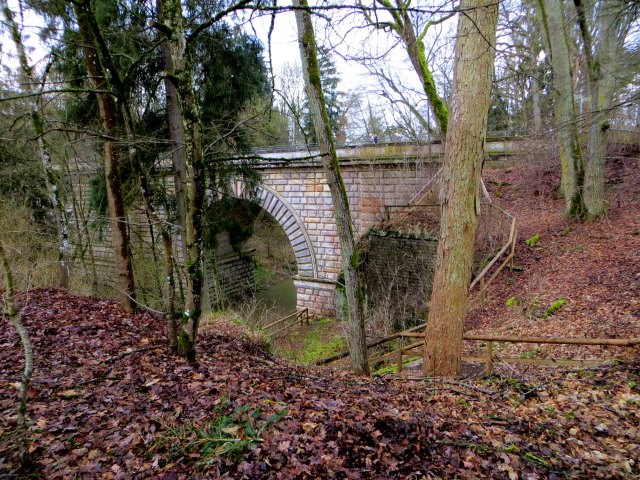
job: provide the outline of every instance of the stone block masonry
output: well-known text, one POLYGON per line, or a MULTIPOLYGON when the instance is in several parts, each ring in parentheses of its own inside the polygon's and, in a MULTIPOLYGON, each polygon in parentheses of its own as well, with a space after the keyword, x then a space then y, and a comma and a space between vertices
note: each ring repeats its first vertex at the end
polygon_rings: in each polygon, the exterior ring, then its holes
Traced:
POLYGON ((205 277, 206 303, 212 307, 228 300, 233 300, 243 296, 253 294, 255 290, 254 265, 252 259, 248 256, 242 256, 233 251, 224 255, 217 255, 216 264, 218 274, 217 283, 214 270, 211 267, 209 254, 205 254, 205 266, 204 271, 205 277))
MULTIPOLYGON (((293 247, 298 267, 298 274, 295 280, 297 289, 297 305, 299 309, 308 308, 312 316, 334 315, 335 311, 335 285, 341 269, 341 251, 338 239, 329 189, 319 161, 300 161, 276 162, 272 160, 257 165, 262 177, 262 184, 258 192, 262 207, 278 221, 285 231, 293 247)), ((426 156, 401 156, 402 148, 393 153, 397 156, 368 157, 366 149, 361 149, 362 158, 351 157, 349 162, 340 162, 350 204, 355 234, 360 237, 385 218, 385 205, 406 205, 435 174, 440 166, 438 159, 426 156)), ((239 185, 236 194, 243 197, 243 188, 239 185)))
POLYGON ((252 259, 241 257, 238 254, 224 258, 217 258, 220 275, 220 283, 222 292, 226 298, 232 298, 255 292, 254 267, 252 259))
POLYGON ((335 301, 335 282, 324 282, 306 278, 304 279, 298 278, 293 280, 297 290, 297 301, 298 309, 308 308, 310 315, 316 318, 325 317, 335 317, 336 312, 335 301))
POLYGON ((368 313, 383 321, 390 328, 403 330, 426 319, 431 294, 438 242, 437 238, 402 235, 387 232, 371 231, 367 238, 368 247, 364 267, 364 279, 366 286, 368 313))
MULTIPOLYGON (((335 310, 335 286, 341 267, 341 252, 336 230, 330 193, 318 157, 311 158, 308 150, 294 152, 279 152, 261 153, 265 159, 256 166, 262 177, 262 183, 258 189, 258 200, 263 209, 277 220, 286 233, 293 248, 297 264, 298 309, 309 308, 312 315, 319 316, 333 314, 335 310)), ((384 218, 386 205, 406 205, 434 175, 440 166, 440 161, 431 153, 438 153, 436 146, 397 145, 393 146, 376 145, 341 149, 338 153, 352 213, 355 234, 359 237, 384 218)), ((110 269, 113 264, 108 224, 105 228, 105 240, 92 245, 97 257, 104 253, 104 269, 110 269)), ((173 190, 173 179, 169 172, 170 162, 167 158, 160 176, 168 190, 173 190)), ((249 198, 243 181, 234 180, 231 185, 233 193, 237 198, 249 198)), ((179 260, 182 256, 181 239, 178 235, 174 240, 175 255, 179 260)), ((147 245, 149 233, 145 231, 138 234, 147 245)), ((88 190, 88 176, 82 176, 81 184, 88 190)))

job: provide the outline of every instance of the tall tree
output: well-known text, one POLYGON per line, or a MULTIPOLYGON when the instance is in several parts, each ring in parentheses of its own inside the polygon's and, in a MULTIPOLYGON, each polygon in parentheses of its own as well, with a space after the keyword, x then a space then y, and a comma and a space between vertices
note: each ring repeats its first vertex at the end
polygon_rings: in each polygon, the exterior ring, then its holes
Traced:
MULTIPOLYGON (((239 118, 244 103, 254 99, 255 92, 261 90, 265 83, 261 74, 264 70, 258 59, 259 46, 246 36, 232 33, 226 26, 215 26, 217 22, 230 13, 246 6, 250 0, 240 0, 213 14, 205 8, 205 20, 193 19, 193 25, 189 32, 182 3, 178 0, 157 0, 157 20, 153 25, 163 34, 163 55, 165 82, 168 86, 167 93, 172 104, 168 118, 173 144, 180 147, 181 153, 173 158, 183 172, 184 204, 184 240, 186 251, 187 288, 182 320, 177 327, 177 353, 191 360, 195 358, 197 336, 202 309, 204 208, 207 173, 212 177, 209 186, 214 192, 219 183, 224 183, 216 167, 207 169, 205 162, 204 142, 207 138, 205 128, 209 126, 208 149, 213 162, 222 150, 216 145, 225 142, 246 149, 239 118), (241 92, 237 90, 243 81, 252 87, 241 92)), ((195 4, 190 3, 184 6, 193 9, 196 17, 202 14, 195 4)))
POLYGON ((440 234, 436 260, 436 267, 425 340, 424 373, 446 376, 455 375, 459 372, 464 322, 472 270, 474 244, 477 231, 478 199, 487 123, 495 48, 498 5, 491 0, 463 0, 460 6, 455 52, 455 62, 451 106, 451 116, 447 136, 444 159, 440 234))
MULTIPOLYGON (((195 359, 195 346, 201 313, 203 277, 202 264, 202 214, 204 198, 205 180, 202 146, 202 125, 193 82, 193 66, 191 62, 191 53, 187 47, 187 39, 181 2, 177 0, 157 0, 158 18, 155 26, 164 33, 170 60, 165 65, 166 76, 172 83, 177 93, 180 113, 180 120, 183 124, 183 141, 185 168, 185 225, 184 240, 187 252, 187 291, 183 315, 177 342, 177 353, 191 360, 195 359)), ((174 142, 180 141, 174 138, 174 142)))
POLYGON ((561 166, 561 192, 565 200, 565 214, 570 215, 581 216, 584 211, 584 205, 582 188, 584 176, 584 162, 580 142, 578 121, 576 115, 570 50, 567 37, 567 28, 562 0, 537 0, 538 14, 543 31, 544 42, 548 54, 551 58, 553 77, 554 105, 558 153, 561 166))
POLYGON ((307 0, 294 0, 293 5, 298 8, 295 13, 304 78, 322 163, 323 169, 331 194, 341 253, 342 271, 344 278, 348 312, 349 340, 352 367, 355 373, 361 375, 369 375, 369 369, 364 318, 362 287, 358 270, 361 259, 361 253, 356 246, 348 199, 341 173, 332 132, 331 124, 324 95, 311 14, 308 8, 307 0))
POLYGON ((103 144, 104 166, 108 203, 116 265, 117 288, 121 297, 121 303, 126 310, 132 311, 136 309, 134 276, 133 272, 131 252, 126 222, 126 214, 122 192, 122 184, 121 165, 123 153, 119 143, 120 133, 118 107, 116 103, 114 90, 92 25, 91 0, 82 0, 73 4, 84 54, 84 62, 97 98, 103 130, 103 144))
POLYGON ((596 218, 602 216, 606 211, 604 192, 605 176, 605 163, 614 95, 620 84, 618 80, 619 66, 627 36, 639 9, 628 7, 628 2, 621 0, 612 0, 605 2, 598 2, 591 0, 574 0, 586 63, 586 70, 591 100, 589 127, 589 137, 587 146, 584 178, 583 195, 587 218, 596 218), (588 25, 591 17, 595 25, 588 25), (591 31, 596 31, 598 35, 593 35, 591 31))

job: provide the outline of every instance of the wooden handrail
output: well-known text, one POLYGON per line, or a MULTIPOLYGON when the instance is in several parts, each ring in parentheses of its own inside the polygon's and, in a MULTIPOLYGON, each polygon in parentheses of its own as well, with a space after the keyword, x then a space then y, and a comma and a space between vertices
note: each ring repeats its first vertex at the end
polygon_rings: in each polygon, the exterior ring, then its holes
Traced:
POLYGON ((583 338, 565 338, 531 337, 489 336, 491 335, 467 335, 463 337, 464 340, 475 341, 505 342, 514 343, 534 343, 557 344, 588 345, 632 346, 640 344, 640 338, 622 339, 583 338))
POLYGON ((265 330, 281 323, 289 319, 298 315, 298 311, 297 310, 281 318, 262 327, 260 327, 264 330, 265 330))
MULTIPOLYGON (((309 308, 304 308, 306 309, 295 311, 295 317, 292 322, 286 325, 278 330, 270 333, 272 338, 297 324, 299 320, 301 326, 306 319, 307 325, 309 325, 309 308)), ((294 316, 291 314, 284 318, 279 321, 285 320, 294 316)))
MULTIPOLYGON (((385 354, 372 358, 369 362, 375 363, 387 360, 387 359, 392 358, 398 356, 398 352, 392 351, 385 354)), ((424 341, 419 341, 421 342, 416 342, 403 347, 402 352, 403 354, 420 346, 424 345, 424 341)))
MULTIPOLYGON (((613 346, 632 347, 640 345, 640 338, 620 339, 586 338, 562 338, 540 337, 519 337, 492 335, 465 335, 462 340, 469 341, 482 341, 487 342, 487 357, 462 357, 464 359, 476 361, 480 358, 487 362, 489 373, 491 369, 494 357, 493 350, 493 342, 520 343, 555 344, 613 346)), ((422 324, 405 331, 394 334, 367 345, 368 349, 399 338, 417 338, 424 339, 424 332, 417 331, 425 328, 427 324, 422 324)), ((514 363, 535 363, 547 365, 585 365, 587 361, 592 363, 595 361, 551 359, 526 359, 531 361, 525 362, 520 359, 506 358, 502 360, 514 363)), ((397 357, 401 359, 402 354, 423 345, 425 341, 418 341, 394 351, 372 358, 370 362, 378 362, 397 357)), ((348 356, 350 352, 346 351, 316 362, 316 365, 324 365, 348 356)))
POLYGON ((294 318, 294 321, 289 325, 273 333, 272 336, 294 325, 300 320, 301 325, 305 319, 307 324, 309 324, 309 319, 308 308, 306 308, 301 310, 297 310, 289 314, 282 318, 268 324, 261 328, 262 330, 266 330, 272 327, 280 324, 290 319, 294 318))
POLYGON ((502 211, 511 218, 511 223, 509 236, 507 242, 503 245, 501 249, 493 258, 483 269, 470 284, 469 290, 472 290, 490 269, 498 260, 511 245, 512 249, 512 252, 515 245, 516 222, 515 218, 503 210, 496 206, 492 205, 493 207, 498 209, 502 211))
MULTIPOLYGON (((484 341, 497 342, 520 343, 563 344, 586 345, 633 346, 640 344, 640 338, 622 339, 583 338, 534 337, 522 337, 483 335, 464 335, 462 340, 471 341, 484 341)), ((417 338, 424 338, 424 333, 408 332, 399 332, 397 335, 402 337, 417 338)))
MULTIPOLYGON (((316 361, 314 365, 325 365, 341 359, 346 357, 350 355, 350 351, 347 350, 327 358, 316 361)), ((367 344, 367 349, 377 346, 392 340, 398 337, 398 334, 394 334, 377 341, 367 344)))
MULTIPOLYGON (((536 358, 528 359, 510 357, 500 358, 494 355, 493 342, 552 344, 585 345, 595 345, 633 347, 640 344, 640 338, 622 339, 580 338, 519 337, 483 335, 465 335, 462 340, 471 341, 482 341, 487 342, 486 356, 482 357, 472 356, 462 356, 462 360, 481 363, 485 363, 487 375, 492 375, 494 360, 499 360, 506 363, 551 366, 592 366, 599 365, 603 361, 593 360, 551 359, 540 359, 536 358)), ((395 356, 398 372, 402 372, 402 363, 404 353, 424 345, 424 341, 418 341, 405 347, 399 348, 397 352, 390 352, 374 359, 376 361, 382 361, 395 356)), ((411 332, 400 332, 397 337, 404 338, 424 338, 423 333, 411 332)))

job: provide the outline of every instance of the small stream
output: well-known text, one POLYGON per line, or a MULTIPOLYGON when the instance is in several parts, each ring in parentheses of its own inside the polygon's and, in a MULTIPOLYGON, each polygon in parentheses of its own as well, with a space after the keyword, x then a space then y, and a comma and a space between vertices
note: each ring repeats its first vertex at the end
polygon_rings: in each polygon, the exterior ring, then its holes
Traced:
POLYGON ((280 318, 296 310, 297 291, 292 278, 288 278, 279 282, 264 290, 256 292, 256 298, 260 304, 263 312, 268 312, 268 316, 274 319, 280 318))

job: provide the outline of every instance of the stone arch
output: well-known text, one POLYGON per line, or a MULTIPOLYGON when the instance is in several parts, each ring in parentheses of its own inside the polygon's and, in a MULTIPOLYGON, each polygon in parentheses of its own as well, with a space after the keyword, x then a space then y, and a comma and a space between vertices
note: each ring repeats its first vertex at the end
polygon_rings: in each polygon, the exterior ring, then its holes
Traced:
MULTIPOLYGON (((297 264, 298 277, 318 278, 318 267, 312 242, 303 222, 292 206, 285 198, 272 188, 262 184, 257 187, 257 198, 260 206, 276 220, 285 232, 293 249, 297 264)), ((236 180, 232 182, 232 194, 238 198, 251 200, 247 194, 246 186, 243 180, 236 180)))

